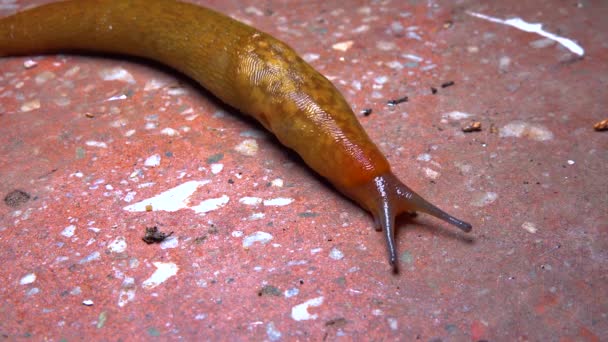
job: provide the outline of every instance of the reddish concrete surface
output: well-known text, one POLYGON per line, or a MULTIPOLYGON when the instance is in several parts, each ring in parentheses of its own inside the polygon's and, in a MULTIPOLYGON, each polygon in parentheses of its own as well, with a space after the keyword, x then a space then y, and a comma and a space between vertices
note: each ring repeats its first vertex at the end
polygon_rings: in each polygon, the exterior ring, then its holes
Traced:
MULTIPOLYGON (((598 341, 608 339, 608 132, 593 131, 593 124, 608 117, 608 10, 604 1, 427 1, 316 1, 213 1, 206 4, 270 33, 289 43, 340 88, 357 113, 371 107, 372 114, 359 119, 385 153, 399 178, 440 207, 474 225, 469 235, 427 216, 400 219, 397 237, 401 272, 391 274, 383 235, 373 230, 371 217, 331 188, 259 126, 223 106, 178 73, 139 61, 89 56, 59 55, 0 59, 0 226, 0 336, 9 339, 78 340, 85 336, 97 340, 245 340, 598 341), (474 17, 467 12, 542 23, 545 30, 577 42, 586 50, 582 59, 557 42, 514 27, 474 17), (141 241, 147 226, 174 234, 160 245, 141 241), (461 127, 478 120, 483 130, 464 134, 461 127), (173 189, 170 200, 147 200, 173 189), (385 102, 405 96, 410 100, 392 107, 385 102)), ((2 16, 44 1, 3 1, 0 6, 2 16)))

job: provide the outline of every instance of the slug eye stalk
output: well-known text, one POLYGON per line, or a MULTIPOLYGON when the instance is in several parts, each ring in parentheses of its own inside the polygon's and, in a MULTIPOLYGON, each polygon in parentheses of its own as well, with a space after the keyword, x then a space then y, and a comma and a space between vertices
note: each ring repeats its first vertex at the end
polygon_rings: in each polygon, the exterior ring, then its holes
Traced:
POLYGON ((386 239, 389 256, 389 263, 396 272, 397 266, 397 251, 395 245, 395 217, 400 214, 408 212, 413 212, 417 211, 426 213, 453 225, 465 232, 470 232, 472 228, 471 224, 456 218, 448 214, 427 201, 400 181, 390 171, 373 179, 373 186, 375 194, 374 201, 367 205, 374 217, 376 222, 383 231, 386 239))

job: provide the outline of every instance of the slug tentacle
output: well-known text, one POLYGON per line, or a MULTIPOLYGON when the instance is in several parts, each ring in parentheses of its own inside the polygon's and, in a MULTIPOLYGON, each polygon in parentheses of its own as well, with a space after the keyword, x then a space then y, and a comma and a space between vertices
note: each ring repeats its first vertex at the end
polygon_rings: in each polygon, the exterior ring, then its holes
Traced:
POLYGON ((448 214, 423 198, 401 182, 397 188, 397 194, 401 197, 402 201, 406 201, 411 206, 413 210, 417 211, 424 212, 442 220, 455 226, 465 232, 470 232, 472 228, 471 224, 467 223, 448 214))
POLYGON ((376 230, 383 230, 386 239, 390 265, 396 270, 397 266, 397 253, 395 241, 395 219, 399 214, 410 213, 418 211, 427 213, 453 225, 466 232, 468 232, 472 229, 471 225, 448 214, 427 201, 404 184, 394 175, 390 171, 376 177, 371 181, 361 186, 343 191, 369 211, 374 217, 376 230))

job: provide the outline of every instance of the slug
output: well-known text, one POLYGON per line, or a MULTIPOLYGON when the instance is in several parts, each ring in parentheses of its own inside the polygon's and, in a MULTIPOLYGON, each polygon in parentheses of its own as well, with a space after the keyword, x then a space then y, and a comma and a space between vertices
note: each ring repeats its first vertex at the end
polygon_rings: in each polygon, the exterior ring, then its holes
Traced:
POLYGON ((69 0, 40 6, 0 19, 0 56, 26 55, 67 51, 123 54, 151 59, 167 65, 191 77, 225 103, 254 118, 277 137, 281 143, 297 152, 306 164, 331 183, 341 192, 372 214, 378 231, 383 230, 388 247, 389 261, 395 271, 397 266, 397 255, 394 238, 395 217, 402 213, 419 211, 427 213, 468 232, 473 226, 444 212, 424 199, 400 181, 392 172, 388 161, 367 135, 345 99, 331 82, 308 64, 287 44, 267 34, 215 11, 192 4, 173 0, 69 0))

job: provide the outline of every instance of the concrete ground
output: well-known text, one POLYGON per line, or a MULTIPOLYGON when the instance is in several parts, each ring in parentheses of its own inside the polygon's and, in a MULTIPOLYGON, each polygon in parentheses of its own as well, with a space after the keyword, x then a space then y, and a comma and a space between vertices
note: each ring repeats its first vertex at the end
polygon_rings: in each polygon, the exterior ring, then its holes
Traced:
MULTIPOLYGON (((391 273, 383 234, 374 231, 371 217, 328 185, 260 126, 224 106, 179 73, 150 63, 99 56, 51 55, 0 59, 0 260, 0 336, 10 339, 73 341, 87 337, 96 340, 190 340, 597 341, 608 340, 608 133, 595 130, 593 125, 608 118, 608 8, 604 0, 471 1, 218 1, 204 3, 284 40, 338 86, 352 106, 366 130, 390 160, 395 174, 433 203, 475 226, 469 235, 426 215, 398 219, 399 274, 391 273), (146 227, 171 235, 161 243, 145 244, 146 227), (408 101, 392 106, 386 102, 408 96, 408 101), (463 133, 463 128, 477 125, 482 129, 463 133), (529 23, 542 23, 542 32, 529 23)), ((0 1, 0 16, 47 1, 0 1)))

